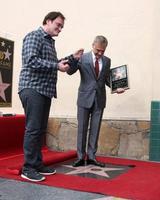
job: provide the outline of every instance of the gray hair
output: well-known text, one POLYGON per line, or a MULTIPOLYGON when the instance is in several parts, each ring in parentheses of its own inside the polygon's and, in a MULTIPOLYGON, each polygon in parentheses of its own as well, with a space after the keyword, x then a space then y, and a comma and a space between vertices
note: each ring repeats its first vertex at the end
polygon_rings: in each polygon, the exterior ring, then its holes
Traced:
POLYGON ((107 46, 108 44, 108 40, 106 39, 107 38, 101 35, 97 35, 99 36, 96 36, 93 42, 93 44, 97 43, 101 43, 99 44, 107 46))

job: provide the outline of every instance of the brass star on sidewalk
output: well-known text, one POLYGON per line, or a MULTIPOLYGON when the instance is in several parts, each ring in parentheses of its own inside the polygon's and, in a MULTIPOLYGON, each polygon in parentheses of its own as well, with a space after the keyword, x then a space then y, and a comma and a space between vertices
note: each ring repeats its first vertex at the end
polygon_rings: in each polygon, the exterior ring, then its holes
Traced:
POLYGON ((76 169, 70 172, 65 173, 71 175, 81 174, 84 174, 89 173, 94 174, 108 178, 109 178, 111 177, 107 174, 107 170, 109 173, 109 171, 124 170, 124 168, 118 168, 106 167, 102 168, 97 166, 89 165, 88 166, 76 167, 76 168, 71 165, 62 165, 66 167, 76 169))

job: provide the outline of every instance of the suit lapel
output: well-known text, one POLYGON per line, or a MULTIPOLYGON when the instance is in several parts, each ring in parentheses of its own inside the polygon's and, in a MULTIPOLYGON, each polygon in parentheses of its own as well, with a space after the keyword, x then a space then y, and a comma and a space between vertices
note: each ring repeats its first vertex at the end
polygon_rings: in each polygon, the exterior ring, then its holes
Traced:
POLYGON ((103 75, 104 70, 105 72, 106 61, 102 55, 102 68, 98 77, 98 80, 102 74, 103 75))
POLYGON ((90 51, 88 54, 88 61, 90 65, 90 70, 89 70, 94 77, 94 78, 98 80, 99 79, 102 74, 103 76, 104 70, 105 72, 105 67, 107 63, 106 64, 106 59, 104 59, 103 55, 102 58, 102 68, 97 79, 95 71, 95 69, 93 61, 92 54, 90 51))
POLYGON ((90 70, 92 74, 92 76, 93 74, 96 79, 96 75, 93 61, 92 55, 91 51, 88 55, 89 62, 90 64, 90 69, 92 70, 90 70))

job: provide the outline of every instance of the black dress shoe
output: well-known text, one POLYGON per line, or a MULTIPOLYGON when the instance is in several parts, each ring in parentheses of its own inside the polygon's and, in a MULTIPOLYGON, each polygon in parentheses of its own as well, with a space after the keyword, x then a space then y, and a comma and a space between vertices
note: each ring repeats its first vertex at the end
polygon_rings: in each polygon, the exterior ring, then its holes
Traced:
POLYGON ((85 160, 83 159, 79 159, 75 161, 72 165, 74 167, 84 166, 85 164, 85 160))
POLYGON ((87 161, 87 165, 93 165, 101 167, 105 167, 105 164, 97 161, 96 159, 88 159, 87 161))

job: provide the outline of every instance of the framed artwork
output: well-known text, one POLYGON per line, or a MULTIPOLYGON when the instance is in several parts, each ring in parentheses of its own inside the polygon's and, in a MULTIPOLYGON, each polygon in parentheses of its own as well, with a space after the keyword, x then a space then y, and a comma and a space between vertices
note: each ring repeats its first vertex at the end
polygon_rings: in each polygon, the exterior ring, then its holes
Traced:
POLYGON ((0 107, 11 107, 12 103, 12 82, 13 66, 13 62, 14 46, 14 42, 10 40, 0 37, 0 107))

